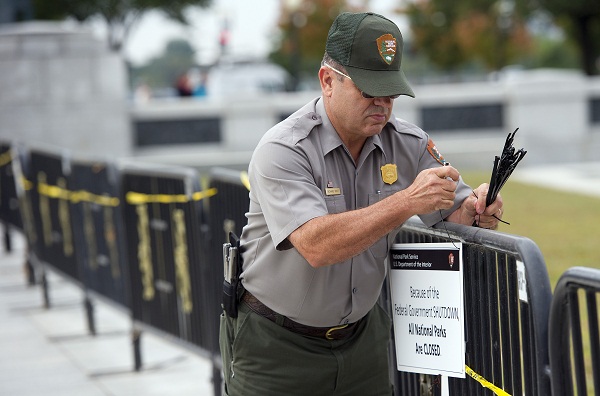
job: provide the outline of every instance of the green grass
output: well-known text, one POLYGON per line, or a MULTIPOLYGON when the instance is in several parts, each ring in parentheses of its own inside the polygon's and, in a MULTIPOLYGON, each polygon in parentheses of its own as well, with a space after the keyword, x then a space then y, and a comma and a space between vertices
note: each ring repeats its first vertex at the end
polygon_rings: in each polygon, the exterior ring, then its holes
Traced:
MULTIPOLYGON (((575 192, 565 192, 516 182, 509 179, 501 191, 504 204, 503 220, 510 221, 510 225, 500 224, 498 231, 527 237, 537 244, 544 258, 548 271, 551 286, 553 291, 561 274, 570 267, 581 266, 600 268, 600 198, 589 197, 575 192)), ((582 328, 583 334, 588 394, 593 395, 593 386, 588 329, 587 325, 582 328)), ((477 187, 483 182, 489 182, 489 174, 479 173, 464 173, 462 178, 473 187, 477 187)), ((587 313, 584 308, 582 315, 582 321, 587 324, 587 313)), ((585 307, 582 299, 579 307, 585 307)))
MULTIPOLYGON (((553 291, 561 274, 567 269, 574 266, 583 266, 600 268, 600 198, 589 197, 573 192, 566 192, 519 183, 509 179, 501 191, 504 204, 503 220, 509 221, 511 225, 500 224, 498 231, 528 237, 536 243, 543 255, 547 266, 551 285, 553 291)), ((489 175, 482 173, 465 173, 462 178, 474 188, 483 182, 489 182, 489 175)))

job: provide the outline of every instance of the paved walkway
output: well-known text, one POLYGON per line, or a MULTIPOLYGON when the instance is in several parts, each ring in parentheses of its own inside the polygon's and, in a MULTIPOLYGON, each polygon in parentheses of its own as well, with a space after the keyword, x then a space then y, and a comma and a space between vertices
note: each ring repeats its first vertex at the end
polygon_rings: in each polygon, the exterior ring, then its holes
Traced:
POLYGON ((131 322, 125 314, 101 302, 95 304, 97 336, 90 336, 87 330, 81 290, 56 276, 49 275, 51 309, 44 309, 41 286, 28 286, 23 269, 25 253, 23 238, 17 233, 12 232, 13 248, 11 253, 7 253, 2 245, 0 250, 0 396, 188 396, 209 396, 213 394, 211 378, 212 366, 209 360, 185 350, 182 346, 169 343, 149 333, 143 333, 141 350, 144 368, 138 372, 133 371, 133 350, 130 337, 131 322))
POLYGON ((587 163, 578 163, 523 167, 517 168, 508 183, 513 179, 522 182, 569 192, 596 197, 600 197, 600 162, 589 162, 587 163))

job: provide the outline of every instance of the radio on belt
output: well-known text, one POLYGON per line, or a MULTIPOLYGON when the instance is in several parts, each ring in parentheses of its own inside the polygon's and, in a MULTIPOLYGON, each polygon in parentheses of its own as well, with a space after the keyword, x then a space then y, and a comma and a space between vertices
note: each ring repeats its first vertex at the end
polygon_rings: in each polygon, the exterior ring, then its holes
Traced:
POLYGON ((229 235, 229 242, 224 244, 223 245, 223 255, 224 277, 223 287, 222 306, 227 315, 232 318, 237 318, 238 312, 239 293, 238 291, 241 287, 239 276, 242 271, 242 261, 240 253, 240 243, 239 239, 234 233, 230 232, 229 235))

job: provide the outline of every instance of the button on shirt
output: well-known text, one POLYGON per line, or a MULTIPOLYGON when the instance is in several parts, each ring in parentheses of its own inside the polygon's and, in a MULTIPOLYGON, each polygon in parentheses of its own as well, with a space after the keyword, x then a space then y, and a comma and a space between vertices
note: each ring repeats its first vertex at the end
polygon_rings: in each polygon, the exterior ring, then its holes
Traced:
MULTIPOLYGON (((393 231, 360 254, 344 262, 320 268, 313 268, 287 240, 288 236, 301 225, 314 218, 365 207, 409 186, 421 170, 442 165, 427 151, 428 135, 416 126, 392 116, 380 134, 368 138, 356 164, 327 117, 322 99, 317 98, 268 131, 257 145, 249 166, 250 204, 247 216, 248 222, 242 233, 244 267, 242 275, 244 287, 268 307, 293 320, 306 325, 323 327, 355 322, 367 314, 377 301, 387 271, 385 260, 389 249, 399 229, 393 231), (387 164, 396 164, 398 179, 390 185, 383 182, 381 167, 387 164)), ((420 216, 425 224, 433 225, 454 211, 471 192, 470 188, 460 180, 454 207, 448 210, 420 216)))

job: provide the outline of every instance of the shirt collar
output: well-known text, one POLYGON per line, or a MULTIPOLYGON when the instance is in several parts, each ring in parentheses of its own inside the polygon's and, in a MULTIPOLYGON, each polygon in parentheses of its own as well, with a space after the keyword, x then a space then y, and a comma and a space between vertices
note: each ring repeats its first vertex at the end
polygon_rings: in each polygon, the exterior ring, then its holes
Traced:
POLYGON ((319 135, 323 149, 323 154, 325 155, 337 148, 343 145, 343 143, 340 138, 327 115, 324 105, 323 98, 317 101, 315 108, 315 112, 321 117, 322 123, 319 127, 320 128, 319 135))
MULTIPOLYGON (((343 143, 329 119, 324 106, 324 102, 321 97, 315 105, 315 112, 321 117, 322 123, 320 126, 320 130, 319 135, 323 149, 323 154, 325 155, 337 148, 344 145, 343 143)), ((379 148, 382 152, 384 151, 381 139, 380 134, 368 138, 365 143, 365 148, 369 145, 374 145, 379 148)), ((390 127, 390 122, 389 121, 383 129, 390 127)))

